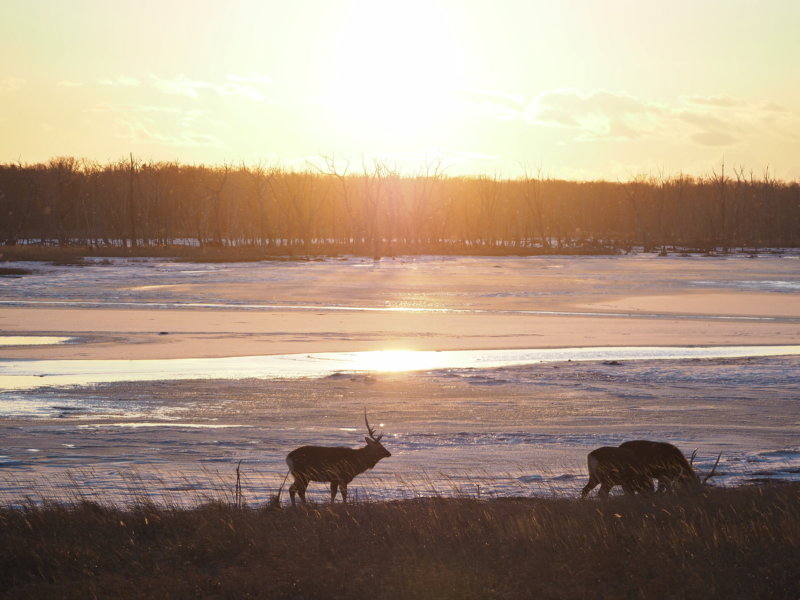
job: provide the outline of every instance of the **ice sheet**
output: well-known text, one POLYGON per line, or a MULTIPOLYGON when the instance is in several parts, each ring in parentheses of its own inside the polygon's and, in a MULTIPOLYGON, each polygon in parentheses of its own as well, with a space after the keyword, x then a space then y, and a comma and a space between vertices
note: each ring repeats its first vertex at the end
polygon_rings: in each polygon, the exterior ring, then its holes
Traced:
MULTIPOLYGON (((29 496, 85 497, 106 502, 143 498, 180 503, 232 494, 236 466, 241 460, 246 502, 261 503, 277 490, 286 473, 285 453, 302 444, 358 445, 362 440, 364 407, 394 455, 352 482, 354 498, 393 498, 435 494, 467 494, 471 496, 561 494, 576 497, 586 480, 586 453, 595 447, 638 438, 672 441, 688 455, 697 447, 699 471, 706 472, 722 451, 716 486, 800 478, 800 390, 796 307, 800 278, 797 257, 634 257, 412 257, 377 261, 348 257, 326 261, 192 265, 154 260, 99 259, 82 268, 34 264, 35 275, 0 281, 3 306, 137 307, 171 315, 188 308, 214 313, 232 307, 244 315, 277 307, 324 319, 372 313, 467 314, 493 327, 501 315, 547 315, 560 331, 561 315, 638 317, 629 327, 632 334, 657 320, 659 336, 677 320, 689 328, 694 347, 606 347, 600 330, 596 347, 399 353, 319 352, 316 343, 333 335, 344 349, 357 338, 335 329, 303 332, 302 343, 313 350, 301 354, 148 361, 84 361, 72 359, 89 343, 69 344, 64 361, 21 360, 11 352, 1 364, 7 387, 0 395, 0 501, 11 504, 29 496), (697 344, 712 323, 735 322, 724 334, 738 345, 697 344), (702 311, 672 306, 660 313, 660 302, 690 293, 702 311), (749 345, 754 331, 762 331, 760 345, 774 341, 771 349, 749 345), (716 314, 701 299, 726 299, 716 314), (596 308, 620 300, 629 309, 596 308)), ((112 331, 99 344, 132 344, 133 333, 112 331)), ((389 337, 385 327, 366 332, 377 343, 389 337)), ((311 498, 325 500, 325 485, 310 487, 311 498)))

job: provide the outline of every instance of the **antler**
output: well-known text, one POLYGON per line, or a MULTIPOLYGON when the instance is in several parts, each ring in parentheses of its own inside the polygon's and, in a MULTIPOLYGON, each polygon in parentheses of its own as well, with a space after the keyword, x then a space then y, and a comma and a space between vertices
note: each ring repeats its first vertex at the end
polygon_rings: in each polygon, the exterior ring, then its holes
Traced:
POLYGON ((370 426, 368 422, 366 408, 364 409, 365 417, 365 423, 370 437, 374 442, 379 442, 383 434, 381 434, 376 437, 375 434, 375 429, 370 426))
POLYGON ((694 449, 691 455, 689 463, 690 467, 693 467, 693 463, 698 451, 697 449, 694 449))
POLYGON ((721 458, 721 452, 720 452, 713 467, 711 471, 708 475, 706 475, 702 482, 704 484, 714 475, 721 458))

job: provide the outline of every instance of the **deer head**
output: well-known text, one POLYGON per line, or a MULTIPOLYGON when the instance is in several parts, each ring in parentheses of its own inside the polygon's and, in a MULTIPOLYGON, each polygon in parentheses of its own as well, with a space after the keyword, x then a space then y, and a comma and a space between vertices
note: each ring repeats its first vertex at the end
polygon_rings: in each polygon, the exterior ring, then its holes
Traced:
POLYGON ((364 417, 365 415, 365 424, 369 435, 364 437, 367 447, 378 459, 391 456, 391 454, 380 442, 384 434, 375 435, 375 429, 371 427, 368 421, 366 409, 365 407, 364 417))

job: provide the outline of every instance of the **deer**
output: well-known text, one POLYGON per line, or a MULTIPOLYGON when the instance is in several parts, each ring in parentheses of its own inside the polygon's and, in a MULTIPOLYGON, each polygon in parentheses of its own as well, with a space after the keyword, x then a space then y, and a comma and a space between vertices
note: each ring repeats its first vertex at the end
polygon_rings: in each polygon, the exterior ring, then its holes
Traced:
POLYGON ((337 491, 340 491, 343 503, 347 503, 347 486, 356 476, 373 467, 383 458, 387 458, 392 455, 380 442, 383 434, 375 435, 375 429, 370 426, 365 408, 364 417, 368 435, 364 437, 366 446, 360 448, 317 446, 303 446, 294 450, 287 455, 286 462, 295 481, 288 487, 292 506, 295 506, 295 494, 299 495, 301 501, 305 504, 305 492, 310 481, 330 482, 331 496, 331 505, 335 502, 337 491))
POLYGON ((646 473, 639 455, 633 450, 629 448, 605 446, 595 449, 588 454, 587 459, 589 475, 589 481, 581 491, 581 498, 585 498, 599 483, 600 487, 598 494, 601 499, 607 498, 612 488, 617 485, 621 485, 626 495, 643 494, 654 494, 653 480, 646 473))
POLYGON ((649 477, 658 480, 658 493, 685 491, 696 491, 701 489, 702 484, 691 464, 677 447, 669 443, 644 440, 634 440, 620 444, 620 447, 629 449, 636 453, 642 463, 644 473, 649 477))
POLYGON ((635 440, 624 443, 617 447, 601 447, 589 453, 587 460, 590 477, 589 481, 582 491, 581 495, 584 499, 593 488, 600 484, 599 497, 607 498, 611 489, 616 485, 622 486, 624 492, 629 495, 654 493, 653 479, 658 479, 660 492, 673 491, 699 491, 714 474, 721 458, 721 452, 710 473, 701 481, 693 469, 692 462, 688 461, 677 447, 664 442, 654 442, 646 440, 635 440))

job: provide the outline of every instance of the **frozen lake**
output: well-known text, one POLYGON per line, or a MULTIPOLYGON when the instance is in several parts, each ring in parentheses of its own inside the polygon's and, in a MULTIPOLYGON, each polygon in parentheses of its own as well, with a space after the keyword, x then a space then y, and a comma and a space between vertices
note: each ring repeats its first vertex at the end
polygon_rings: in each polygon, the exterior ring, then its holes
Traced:
MULTIPOLYGON (((688 453, 698 448, 697 466, 702 473, 722 451, 716 485, 800 478, 800 302, 800 270, 795 256, 658 258, 636 257, 530 258, 420 257, 376 262, 353 258, 308 262, 208 265, 150 261, 99 260, 84 267, 35 266, 36 275, 0 280, 0 467, 3 502, 13 502, 29 494, 125 501, 143 494, 158 500, 182 502, 231 491, 235 467, 241 460, 247 500, 261 503, 280 486, 286 471, 286 452, 305 443, 357 446, 364 432, 364 407, 394 455, 354 481, 352 494, 366 499, 438 494, 501 495, 578 494, 586 478, 585 456, 592 448, 638 438, 668 440, 688 453)), ((310 487, 312 498, 324 499, 324 485, 310 487)))

